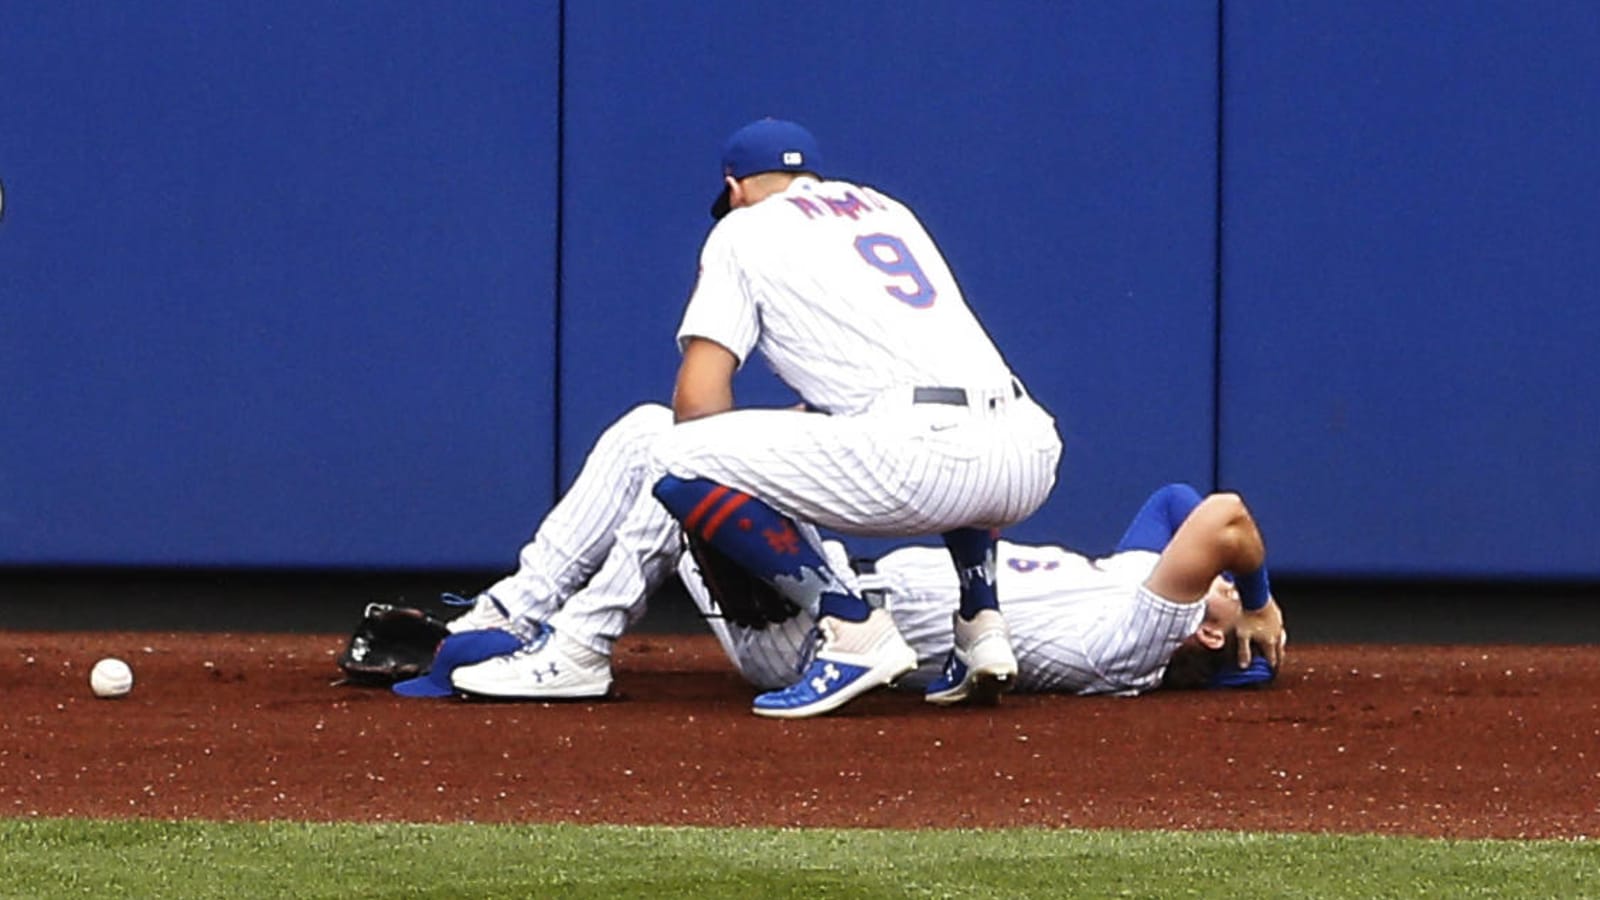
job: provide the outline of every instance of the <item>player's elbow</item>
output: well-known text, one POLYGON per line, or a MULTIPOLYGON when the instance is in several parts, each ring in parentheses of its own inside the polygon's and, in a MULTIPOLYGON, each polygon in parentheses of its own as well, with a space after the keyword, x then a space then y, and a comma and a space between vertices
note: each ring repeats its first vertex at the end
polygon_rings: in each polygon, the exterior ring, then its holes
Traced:
POLYGON ((681 391, 673 396, 673 410, 675 422, 685 422, 709 416, 725 411, 731 407, 731 402, 723 403, 697 396, 686 396, 681 391))
POLYGON ((675 422, 684 422, 724 412, 733 407, 733 396, 730 382, 712 377, 694 377, 692 372, 680 378, 674 390, 672 405, 675 422))
POLYGON ((1215 543, 1217 556, 1224 561, 1228 569, 1243 572, 1252 571, 1260 567, 1266 557, 1263 539, 1249 510, 1240 495, 1230 492, 1218 492, 1207 497, 1197 512, 1203 512, 1205 520, 1212 526, 1212 539, 1215 543))
POLYGON ((704 417, 729 410, 733 407, 732 378, 738 367, 738 360, 731 352, 712 341, 696 338, 689 342, 675 383, 673 395, 673 408, 675 420, 681 422, 704 417))

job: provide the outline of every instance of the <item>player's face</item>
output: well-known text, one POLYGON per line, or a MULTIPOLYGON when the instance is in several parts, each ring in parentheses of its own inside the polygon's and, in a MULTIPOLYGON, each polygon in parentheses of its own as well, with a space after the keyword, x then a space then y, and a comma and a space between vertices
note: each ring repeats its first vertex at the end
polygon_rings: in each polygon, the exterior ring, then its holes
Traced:
POLYGON ((1205 598, 1206 608, 1206 623, 1227 632, 1233 628, 1242 614, 1242 605, 1236 585, 1219 575, 1213 581, 1205 598))
POLYGON ((1233 584, 1224 577, 1215 577, 1203 599, 1205 606, 1205 614, 1198 630, 1183 640, 1182 645, 1204 650, 1218 648, 1236 624, 1242 614, 1242 607, 1237 590, 1233 584))

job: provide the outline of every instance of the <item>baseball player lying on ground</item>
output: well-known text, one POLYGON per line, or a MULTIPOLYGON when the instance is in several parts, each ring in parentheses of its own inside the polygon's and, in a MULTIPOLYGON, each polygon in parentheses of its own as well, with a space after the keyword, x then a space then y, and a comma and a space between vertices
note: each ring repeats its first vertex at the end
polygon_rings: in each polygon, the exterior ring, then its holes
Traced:
MULTIPOLYGON (((1286 639, 1279 608, 1270 596, 1255 612, 1244 609, 1241 588, 1222 559, 1260 559, 1264 551, 1260 533, 1237 493, 1202 495, 1186 484, 1169 484, 1152 493, 1111 555, 1095 559, 1062 547, 998 542, 996 588, 1007 614, 1019 667, 1016 691, 1135 695, 1158 687, 1185 688, 1256 685, 1270 681, 1281 663, 1286 639)), ((943 548, 908 545, 874 561, 856 561, 858 589, 881 603, 918 656, 918 667, 895 685, 923 691, 926 701, 942 705, 995 698, 976 696, 953 649, 949 621, 960 587, 943 548)), ((804 612, 783 623, 753 624, 734 621, 712 595, 693 558, 686 556, 679 566, 684 585, 742 676, 758 687, 786 684, 805 666, 812 645, 807 632, 815 617, 804 612)), ((842 561, 844 546, 830 541, 826 549, 842 561)))
MULTIPOLYGON (((686 588, 740 673, 759 689, 788 684, 813 661, 818 610, 797 606, 732 568, 685 551, 680 531, 648 491, 650 443, 673 422, 670 409, 646 404, 629 411, 603 434, 574 483, 521 551, 519 569, 472 599, 472 608, 452 622, 427 675, 396 683, 395 692, 411 696, 477 695, 539 699, 599 697, 609 692, 613 643, 676 568, 686 588), (508 655, 536 656, 542 681, 513 695, 486 692, 473 674, 508 655)), ((1111 556, 1093 560, 1064 548, 1000 543, 996 584, 1011 617, 1020 691, 1134 694, 1154 688, 1258 684, 1271 680, 1285 650, 1281 615, 1267 584, 1261 535, 1237 494, 1202 496, 1186 485, 1169 485, 1155 492, 1139 512, 1111 556)), ((890 552, 856 576, 858 589, 879 602, 917 654, 918 667, 897 683, 923 690, 928 701, 943 705, 994 698, 974 692, 949 628, 960 588, 943 547, 906 547, 890 552)), ((842 544, 830 541, 825 547, 836 570, 851 572, 842 544)))

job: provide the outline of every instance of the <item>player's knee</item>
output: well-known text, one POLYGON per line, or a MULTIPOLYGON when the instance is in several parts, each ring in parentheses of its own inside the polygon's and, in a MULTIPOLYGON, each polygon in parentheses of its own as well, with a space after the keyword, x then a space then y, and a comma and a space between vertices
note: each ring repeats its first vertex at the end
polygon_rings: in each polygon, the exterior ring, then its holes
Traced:
POLYGON ((602 436, 601 441, 622 442, 630 442, 642 440, 649 440, 666 431, 672 425, 672 415, 670 409, 658 404, 642 404, 631 409, 612 424, 602 436))
POLYGON ((624 419, 630 422, 633 426, 653 431, 663 430, 673 424, 673 414, 670 408, 660 403, 642 403, 632 408, 624 415, 624 419))
POLYGON ((667 410, 668 419, 665 426, 656 433, 650 443, 650 462, 657 471, 664 473, 672 471, 683 471, 683 465, 690 455, 689 444, 684 435, 684 429, 672 421, 670 410, 667 410))
POLYGON ((620 433, 621 438, 631 444, 652 445, 668 432, 674 422, 670 408, 657 404, 642 404, 629 410, 616 424, 612 430, 620 433))

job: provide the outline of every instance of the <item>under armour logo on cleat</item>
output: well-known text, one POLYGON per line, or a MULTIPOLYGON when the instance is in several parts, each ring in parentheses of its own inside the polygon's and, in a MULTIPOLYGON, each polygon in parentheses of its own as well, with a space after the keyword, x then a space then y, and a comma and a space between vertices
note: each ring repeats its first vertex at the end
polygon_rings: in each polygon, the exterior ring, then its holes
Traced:
POLYGON ((838 681, 842 676, 834 665, 826 662, 822 673, 812 679, 811 684, 814 690, 819 694, 826 693, 832 682, 838 681))

